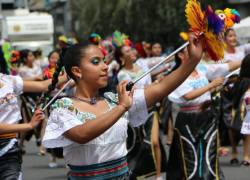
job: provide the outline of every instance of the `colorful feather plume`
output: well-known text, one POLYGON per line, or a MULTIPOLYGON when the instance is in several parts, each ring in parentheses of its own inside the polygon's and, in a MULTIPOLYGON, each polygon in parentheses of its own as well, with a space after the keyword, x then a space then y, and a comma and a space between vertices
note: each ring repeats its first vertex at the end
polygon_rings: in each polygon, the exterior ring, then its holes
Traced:
POLYGON ((231 28, 235 23, 239 23, 240 21, 240 15, 238 11, 234 9, 227 8, 223 11, 224 10, 216 10, 216 13, 220 18, 221 19, 223 20, 225 25, 225 29, 231 28))
POLYGON ((99 34, 95 33, 91 33, 89 37, 89 42, 90 42, 96 45, 100 45, 98 44, 100 43, 102 38, 101 37, 99 34))
POLYGON ((55 73, 56 67, 54 66, 49 65, 48 67, 43 70, 43 77, 46 79, 51 79, 52 78, 54 73, 55 73))
POLYGON ((211 6, 208 6, 205 11, 205 14, 207 18, 208 28, 210 30, 215 34, 218 35, 220 35, 221 31, 222 33, 224 29, 224 21, 219 18, 218 16, 213 10, 211 6))
POLYGON ((187 21, 190 26, 190 31, 195 33, 196 34, 202 35, 204 36, 203 45, 204 50, 205 48, 205 53, 209 53, 208 54, 213 60, 217 61, 224 58, 224 45, 222 39, 224 33, 226 29, 230 27, 235 23, 239 22, 240 21, 239 14, 236 10, 226 9, 222 12, 223 11, 214 11, 211 6, 208 6, 204 12, 201 10, 200 3, 195 0, 188 0, 187 3, 185 11, 186 13, 187 21), (226 20, 224 20, 228 17, 230 19, 226 20), (225 19, 222 18, 222 14, 225 19), (230 20, 232 22, 226 22, 230 20))
POLYGON ((5 60, 7 67, 7 72, 10 73, 11 67, 11 55, 12 57, 11 52, 12 48, 10 42, 6 41, 4 41, 2 45, 2 49, 1 49, 3 53, 4 59, 2 60, 5 60))
POLYGON ((185 11, 188 24, 190 25, 190 31, 194 32, 195 33, 199 33, 204 31, 204 14, 201 9, 199 2, 198 2, 195 0, 188 0, 187 3, 185 11))
POLYGON ((180 32, 179 34, 181 38, 185 41, 188 41, 189 37, 187 32, 180 32))
POLYGON ((116 47, 120 47, 124 45, 129 46, 133 45, 132 44, 132 43, 127 35, 118 31, 115 31, 112 36, 112 44, 116 47))
POLYGON ((89 38, 89 42, 93 43, 93 44, 98 46, 105 57, 108 53, 104 46, 102 46, 102 39, 100 35, 96 33, 91 33, 93 34, 90 34, 89 38))
POLYGON ((62 35, 58 37, 58 40, 64 43, 67 43, 68 41, 67 37, 64 35, 62 35))
POLYGON ((11 63, 15 63, 19 61, 20 59, 20 51, 14 50, 12 50, 11 53, 11 57, 10 61, 11 63))

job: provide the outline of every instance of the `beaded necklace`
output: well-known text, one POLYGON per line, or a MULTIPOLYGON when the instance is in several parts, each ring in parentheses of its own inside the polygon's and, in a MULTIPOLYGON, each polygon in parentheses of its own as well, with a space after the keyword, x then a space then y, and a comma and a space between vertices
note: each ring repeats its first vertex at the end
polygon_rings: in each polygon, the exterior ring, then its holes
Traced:
POLYGON ((88 99, 87 98, 85 99, 74 96, 71 98, 73 98, 80 101, 85 102, 89 104, 94 105, 97 103, 97 98, 95 97, 88 99))

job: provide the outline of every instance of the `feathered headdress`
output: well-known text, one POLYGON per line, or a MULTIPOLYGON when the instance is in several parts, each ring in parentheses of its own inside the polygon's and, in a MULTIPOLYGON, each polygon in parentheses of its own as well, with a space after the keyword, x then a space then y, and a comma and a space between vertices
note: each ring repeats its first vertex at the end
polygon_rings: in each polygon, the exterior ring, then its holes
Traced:
POLYGON ((2 60, 5 60, 7 66, 6 69, 7 67, 7 72, 10 73, 11 67, 11 55, 12 57, 11 52, 12 48, 10 43, 8 41, 4 41, 2 45, 2 50, 4 59, 2 60))
POLYGON ((180 32, 179 35, 182 39, 182 40, 187 41, 188 41, 189 37, 187 32, 180 32))
POLYGON ((11 57, 10 61, 11 63, 15 63, 19 61, 20 59, 20 51, 14 50, 12 50, 11 53, 11 57))
POLYGON ((240 15, 238 11, 234 9, 227 8, 223 11, 224 10, 216 10, 216 13, 220 18, 221 19, 224 21, 225 27, 227 29, 232 27, 235 23, 239 23, 240 21, 240 15))
POLYGON ((112 36, 112 44, 116 47, 120 47, 124 45, 129 46, 133 45, 132 44, 132 43, 127 35, 118 31, 115 31, 112 36))
POLYGON ((99 45, 102 39, 100 35, 96 33, 91 33, 89 37, 89 41, 94 44, 97 45, 99 45))
POLYGON ((100 35, 96 33, 91 33, 89 37, 89 42, 93 43, 93 44, 98 46, 102 52, 105 57, 108 53, 104 46, 102 44, 102 39, 100 35))
POLYGON ((66 36, 64 35, 62 35, 58 37, 58 40, 66 44, 67 44, 68 40, 66 36))
MULTIPOLYGON (((216 61, 222 59, 224 56, 224 45, 222 39, 224 33, 228 27, 228 24, 214 11, 211 6, 208 6, 204 12, 201 10, 200 3, 195 0, 188 0, 185 11, 186 13, 187 21, 190 26, 190 31, 191 31, 198 35, 202 35, 204 36, 203 47, 206 51, 205 52, 209 54, 211 58, 212 59, 216 61)), ((234 15, 236 16, 229 16, 233 19, 234 19, 233 23, 238 23, 239 21, 239 16, 234 15)), ((229 11, 236 13, 238 11, 229 11)), ((228 13, 228 9, 226 12, 228 13)))

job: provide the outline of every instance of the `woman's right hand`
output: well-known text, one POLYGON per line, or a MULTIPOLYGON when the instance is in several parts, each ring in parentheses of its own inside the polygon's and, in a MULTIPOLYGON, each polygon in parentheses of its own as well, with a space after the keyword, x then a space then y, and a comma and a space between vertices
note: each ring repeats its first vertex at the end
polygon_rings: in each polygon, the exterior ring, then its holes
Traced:
POLYGON ((133 87, 131 91, 126 91, 126 86, 128 83, 128 81, 121 81, 118 85, 117 87, 118 99, 119 100, 118 105, 120 105, 125 108, 126 112, 132 105, 132 103, 134 88, 133 90, 133 87))
POLYGON ((34 113, 30 122, 31 123, 29 123, 32 128, 33 129, 39 125, 44 119, 45 116, 41 109, 37 109, 34 113))
POLYGON ((214 79, 210 84, 211 88, 215 88, 219 86, 223 85, 224 81, 224 77, 218 77, 214 79))

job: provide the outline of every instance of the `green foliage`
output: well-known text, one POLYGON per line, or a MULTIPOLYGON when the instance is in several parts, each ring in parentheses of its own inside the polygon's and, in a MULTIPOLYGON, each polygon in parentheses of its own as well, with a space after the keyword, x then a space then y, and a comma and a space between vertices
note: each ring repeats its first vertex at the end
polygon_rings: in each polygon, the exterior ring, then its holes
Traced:
MULTIPOLYGON (((82 40, 87 40, 88 35, 94 32, 99 33, 102 37, 106 37, 116 30, 126 33, 134 42, 146 40, 150 42, 155 41, 159 42, 166 46, 174 45, 178 37, 179 32, 188 30, 184 11, 185 9, 186 0, 79 0, 71 0, 73 16, 74 21, 79 21, 79 28, 76 32, 77 36, 82 40)), ((202 7, 209 4, 214 8, 225 8, 225 2, 216 0, 201 0, 202 7)))

